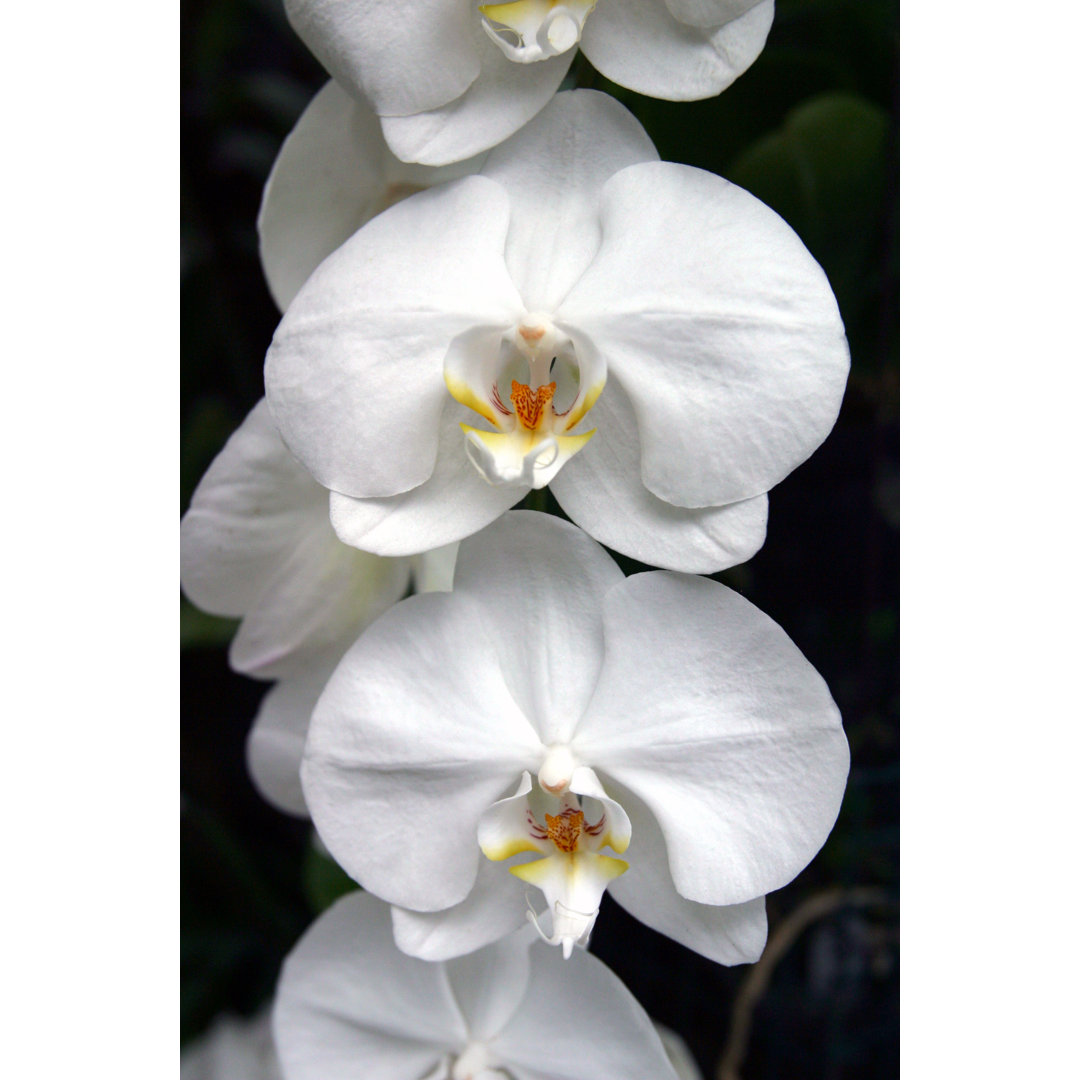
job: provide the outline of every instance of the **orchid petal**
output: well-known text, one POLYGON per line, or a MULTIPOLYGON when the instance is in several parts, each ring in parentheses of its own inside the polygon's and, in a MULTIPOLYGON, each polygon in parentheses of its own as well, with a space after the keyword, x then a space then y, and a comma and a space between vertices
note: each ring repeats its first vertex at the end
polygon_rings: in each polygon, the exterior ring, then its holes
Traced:
POLYGON ((261 1009, 252 1019, 242 1019, 229 1014, 220 1014, 205 1033, 182 1049, 180 1067, 180 1080, 283 1080, 273 1040, 270 1011, 261 1009))
POLYGON ((389 152, 376 115, 368 105, 347 93, 340 85, 331 80, 312 99, 281 147, 265 187, 257 221, 261 261, 272 296, 283 312, 316 267, 372 217, 409 194, 477 171, 481 162, 474 158, 439 170, 401 163, 389 152))
POLYGON ((273 298, 283 312, 318 264, 379 210, 385 184, 382 167, 386 149, 376 115, 331 80, 312 99, 281 147, 264 190, 257 223, 262 264, 273 298))
POLYGON ((523 852, 545 853, 548 849, 531 836, 527 823, 528 797, 533 787, 531 773, 524 772, 518 787, 513 794, 496 802, 486 809, 480 818, 477 836, 480 848, 488 860, 501 861, 523 852))
POLYGON ((654 566, 693 573, 711 573, 751 559, 765 540, 768 500, 766 495, 722 506, 688 509, 671 505, 651 493, 642 484, 637 419, 622 387, 610 377, 603 393, 589 414, 589 422, 597 427, 588 454, 580 455, 552 481, 551 488, 564 512, 588 534, 606 546, 654 566))
POLYGON ((663 500, 684 507, 716 506, 762 494, 781 480, 823 441, 836 419, 850 363, 842 322, 824 273, 783 220, 748 193, 708 172, 663 162, 630 166, 614 176, 605 187, 602 215, 604 242, 596 259, 565 301, 559 314, 588 333, 629 395, 639 422, 644 486, 663 500), (627 268, 644 266, 649 273, 631 273, 627 268))
POLYGON ((290 24, 327 70, 345 86, 367 98, 380 115, 406 115, 441 106, 462 95, 476 78, 480 68, 481 47, 487 44, 474 12, 465 4, 434 0, 409 0, 408 6, 377 0, 286 0, 285 7, 290 24))
POLYGON ((395 940, 401 951, 428 961, 443 960, 468 953, 499 940, 526 924, 527 902, 525 889, 519 880, 507 872, 507 864, 480 859, 474 887, 463 901, 445 910, 436 912, 418 912, 398 907, 392 908, 395 940))
POLYGON ((521 1008, 490 1043, 491 1051, 517 1080, 675 1080, 676 1076, 650 1019, 628 990, 598 959, 578 950, 566 961, 553 949, 533 948, 530 957, 532 970, 527 1007, 521 1008))
POLYGON ((757 5, 761 4, 764 0, 664 0, 666 7, 679 22, 692 26, 703 27, 716 27, 740 17, 757 5))
MULTIPOLYGON (((575 770, 568 789, 576 794, 593 799, 602 804, 606 827, 597 847, 609 846, 618 854, 625 853, 630 842, 632 830, 630 819, 622 806, 607 793, 594 770, 585 766, 578 766, 575 770)), ((593 815, 588 814, 587 819, 593 815)))
POLYGON ((455 579, 455 595, 469 595, 482 605, 503 678, 519 708, 535 726, 544 745, 567 743, 591 696, 603 661, 604 646, 602 616, 596 599, 624 579, 613 559, 577 528, 552 516, 517 510, 461 545, 455 579))
POLYGON ((657 571, 630 577, 604 597, 605 666, 588 712, 575 733, 574 752, 644 800, 656 817, 667 842, 671 874, 679 894, 698 903, 727 905, 745 902, 787 884, 819 850, 837 817, 848 771, 849 754, 838 711, 823 680, 774 621, 731 590, 711 580, 657 571), (664 640, 662 651, 650 643, 664 640))
POLYGON ((393 944, 388 907, 369 895, 356 891, 340 899, 308 929, 285 961, 279 982, 273 1017, 275 1039, 285 1075, 296 1080, 358 1080, 370 1076, 419 1077, 430 1071, 450 1047, 465 1045, 468 1035, 444 969, 403 955, 393 944))
POLYGON ((441 367, 451 340, 473 325, 511 324, 521 313, 520 300, 508 277, 502 253, 509 219, 508 199, 497 183, 474 175, 416 195, 381 213, 320 265, 291 304, 274 337, 266 362, 267 398, 284 441, 326 488, 359 498, 392 496, 416 487, 431 476, 435 463, 440 416, 446 396, 441 367))
POLYGON ((601 191, 608 178, 627 165, 659 159, 651 141, 631 112, 608 95, 588 90, 559 93, 535 119, 490 153, 481 173, 500 183, 510 196, 511 216, 506 249, 507 266, 528 310, 553 312, 595 256, 601 242, 599 212, 601 191))
POLYGON ((474 415, 451 399, 446 399, 440 424, 438 453, 432 475, 423 484, 399 495, 378 499, 355 499, 334 492, 330 498, 330 521, 340 540, 347 544, 385 556, 406 556, 456 542, 490 524, 518 501, 527 489, 526 485, 494 487, 483 480, 462 450, 461 422, 474 415))
POLYGON ((282 680, 265 695, 247 739, 246 752, 248 771, 259 793, 280 811, 304 817, 309 816, 300 785, 300 767, 310 719, 319 697, 340 657, 340 651, 334 650, 321 662, 315 662, 294 677, 282 680))
POLYGON ((484 809, 500 797, 522 768, 537 767, 543 751, 535 730, 516 705, 502 676, 492 623, 483 607, 455 589, 454 593, 429 593, 402 601, 368 629, 337 666, 313 714, 302 771, 303 791, 319 834, 339 864, 364 887, 394 904, 422 911, 442 910, 463 901, 474 884, 480 853, 476 843, 477 824, 484 809))
POLYGON ((696 1061, 684 1040, 677 1033, 661 1024, 655 1023, 654 1025, 670 1061, 680 1080, 704 1080, 696 1061))
POLYGON ((534 117, 553 97, 565 76, 576 49, 537 64, 523 65, 510 62, 486 39, 480 43, 481 66, 477 77, 462 95, 442 105, 408 115, 382 114, 383 134, 392 151, 402 160, 440 166, 479 154, 501 143, 534 117))
POLYGON ((181 579, 184 591, 193 604, 215 615, 242 616, 255 606, 268 581, 281 568, 293 547, 305 537, 325 507, 327 494, 287 450, 275 428, 264 398, 251 411, 210 466, 195 491, 189 509, 181 523, 181 579))
POLYGON ((667 100, 697 100, 719 94, 750 66, 763 49, 773 18, 773 0, 764 0, 739 17, 715 27, 694 27, 676 19, 662 0, 621 0, 617 3, 599 3, 584 27, 580 48, 596 68, 609 79, 636 92, 667 100))
POLYGON ((526 996, 531 979, 531 935, 513 934, 488 948, 448 961, 445 966, 449 982, 467 1027, 471 1040, 487 1042, 500 1032, 521 1007, 530 1008, 526 996))
POLYGON ((738 904, 718 906, 696 903, 679 895, 672 880, 666 844, 655 818, 643 802, 627 790, 612 786, 635 823, 633 843, 628 854, 629 870, 609 887, 610 895, 631 915, 652 928, 713 961, 727 965, 757 962, 768 938, 764 896, 738 904))
POLYGON ((230 647, 230 663, 235 670, 260 678, 282 678, 300 674, 329 648, 340 656, 360 631, 405 594, 409 582, 408 565, 404 561, 381 558, 342 544, 330 527, 325 507, 318 517, 318 530, 300 540, 277 572, 268 581, 259 599, 244 619, 230 647))

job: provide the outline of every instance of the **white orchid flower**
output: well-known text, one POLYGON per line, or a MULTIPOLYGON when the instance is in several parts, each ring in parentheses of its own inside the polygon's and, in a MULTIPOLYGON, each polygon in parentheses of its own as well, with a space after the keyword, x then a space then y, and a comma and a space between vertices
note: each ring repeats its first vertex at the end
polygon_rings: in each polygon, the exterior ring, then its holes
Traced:
POLYGON ((773 20, 774 0, 515 0, 509 3, 478 4, 475 0, 412 0, 406 9, 391 0, 285 0, 290 23, 327 70, 351 92, 372 102, 392 151, 403 160, 438 165, 467 158, 504 141, 538 113, 560 86, 578 46, 600 73, 631 90, 668 100, 693 100, 715 96, 732 83, 760 54, 773 20))
POLYGON ((333 857, 362 886, 393 904, 397 944, 411 954, 436 960, 470 951, 513 931, 531 916, 546 939, 566 951, 587 941, 605 889, 636 918, 713 960, 729 964, 756 960, 765 942, 764 894, 789 882, 817 852, 835 822, 848 772, 848 749, 837 710, 823 681, 779 627, 736 593, 710 580, 660 571, 624 577, 610 556, 574 526, 549 515, 518 510, 461 545, 453 592, 408 598, 372 625, 342 659, 314 710, 301 777, 314 824, 333 857))
POLYGON ((256 678, 279 680, 262 701, 247 747, 249 771, 262 795, 284 812, 306 814, 299 779, 299 767, 311 711, 335 664, 364 628, 406 593, 412 572, 420 589, 449 589, 456 551, 451 548, 410 559, 381 558, 342 544, 329 525, 328 495, 290 454, 277 434, 264 400, 259 402, 220 452, 197 487, 181 525, 181 583, 193 604, 212 614, 243 618, 228 655, 233 669, 256 678))
POLYGON ((764 542, 768 490, 813 452, 835 422, 849 365, 842 323, 824 274, 786 223, 752 196, 710 173, 661 161, 634 117, 607 95, 578 91, 559 95, 535 121, 489 155, 481 173, 414 195, 382 213, 321 264, 287 310, 267 357, 266 382, 269 405, 286 444, 331 491, 331 520, 344 541, 381 555, 404 555, 456 541, 493 521, 532 488, 549 484, 565 513, 600 541, 646 563, 689 572, 712 572, 748 559, 764 542))
POLYGON ((374 112, 331 80, 315 95, 282 145, 264 189, 258 220, 261 263, 275 302, 283 312, 317 265, 372 217, 401 199, 438 183, 476 172, 483 162, 478 157, 439 169, 402 163, 389 151, 374 112))
POLYGON ((677 1080, 650 1018, 618 979, 596 958, 586 954, 575 957, 569 970, 550 951, 532 948, 518 935, 461 959, 430 964, 403 954, 394 946, 389 909, 372 896, 357 892, 343 897, 311 926, 284 963, 274 1008, 274 1033, 285 1076, 292 1080, 556 1080, 677 1080))

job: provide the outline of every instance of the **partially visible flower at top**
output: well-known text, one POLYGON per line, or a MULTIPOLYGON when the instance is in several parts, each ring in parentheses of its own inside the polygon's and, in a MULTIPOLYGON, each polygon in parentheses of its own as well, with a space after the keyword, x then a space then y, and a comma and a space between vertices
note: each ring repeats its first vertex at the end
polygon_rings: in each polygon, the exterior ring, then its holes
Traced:
POLYGON ((639 920, 710 958, 728 964, 757 960, 766 938, 764 894, 788 883, 818 851, 836 819, 848 772, 848 748, 838 713, 822 679, 778 626, 739 595, 712 580, 660 571, 624 577, 612 559, 577 528, 552 516, 516 510, 461 546, 453 592, 406 599, 372 625, 338 665, 313 714, 302 771, 304 790, 318 833, 338 863, 365 888, 393 904, 397 942, 408 953, 436 960, 474 950, 530 921, 565 954, 588 940, 605 889, 639 920), (548 910, 538 917, 532 904, 541 894, 548 910))
POLYGON ((834 424, 850 364, 843 326, 825 275, 790 228, 760 201, 711 173, 656 160, 656 150, 631 114, 607 95, 580 90, 559 95, 532 123, 489 155, 481 172, 410 197, 380 214, 320 265, 288 308, 266 359, 269 407, 285 442, 332 495, 331 519, 342 540, 378 554, 401 555, 459 540, 490 523, 531 489, 549 484, 565 513, 601 542, 646 563, 689 572, 713 572, 751 557, 764 540, 768 490, 813 452, 834 424))
MULTIPOLYGON (((283 1080, 274 1045, 269 1012, 263 1012, 249 1020, 230 1015, 217 1017, 207 1032, 187 1046, 181 1054, 180 1080, 283 1080)), ((667 1047, 668 1033, 662 1031, 661 1035, 667 1047)))
POLYGON ((676 1080, 676 1075, 650 1019, 620 981, 596 958, 586 954, 575 957, 569 970, 547 950, 534 949, 519 935, 455 961, 433 964, 403 955, 394 945, 389 909, 373 896, 357 892, 343 897, 310 927, 284 963, 274 1008, 274 1035, 287 1080, 559 1080, 676 1080))
POLYGON ((372 217, 404 197, 439 183, 476 172, 483 162, 479 157, 439 169, 399 162, 386 145, 376 117, 367 104, 350 96, 332 80, 315 95, 282 145, 264 189, 257 223, 262 265, 274 300, 283 312, 317 265, 372 217))
POLYGON ((285 0, 290 23, 327 70, 351 92, 372 102, 392 151, 403 160, 438 165, 470 157, 505 140, 536 115, 557 90, 578 48, 604 76, 639 93, 672 100, 693 100, 715 96, 732 83, 760 54, 773 20, 774 0, 523 0, 485 5, 474 0, 411 0, 406 7, 393 0, 285 0))
POLYGON ((181 525, 181 584, 190 601, 209 613, 243 619, 229 651, 232 668, 255 678, 279 680, 262 701, 248 741, 248 768, 261 794, 281 810, 299 815, 307 813, 299 783, 299 767, 311 712, 335 664, 364 628, 406 593, 412 573, 419 589, 450 589, 455 547, 408 559, 381 558, 342 544, 329 525, 327 494, 285 448, 273 424, 264 400, 259 402, 226 444, 198 485, 181 525))

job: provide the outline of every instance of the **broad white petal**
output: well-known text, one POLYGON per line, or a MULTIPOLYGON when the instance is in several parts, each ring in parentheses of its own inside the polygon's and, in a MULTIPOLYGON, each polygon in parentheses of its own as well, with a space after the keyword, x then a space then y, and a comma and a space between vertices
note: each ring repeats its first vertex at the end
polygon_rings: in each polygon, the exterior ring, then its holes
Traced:
POLYGON ((597 430, 586 451, 576 456, 551 483, 552 490, 566 514, 596 540, 643 563, 691 573, 712 573, 750 559, 765 540, 769 497, 765 495, 722 506, 688 509, 665 502, 646 489, 641 479, 641 454, 636 417, 623 389, 615 378, 609 378, 602 395, 589 413, 588 423, 597 430))
POLYGON ((605 189, 602 216, 604 241, 598 256, 563 304, 560 315, 586 330, 629 396, 638 420, 644 485, 664 501, 687 507, 716 506, 763 494, 817 449, 835 422, 847 377, 849 357, 841 319, 826 277, 795 234, 774 212, 743 190, 708 172, 660 161, 632 166, 613 176, 605 189))
POLYGON ((526 995, 531 979, 530 955, 533 937, 518 933, 504 938, 496 944, 477 952, 448 961, 445 966, 449 982, 465 1021, 472 1040, 487 1042, 500 1031, 520 1008, 530 1008, 526 995))
POLYGON ((527 485, 497 487, 487 483, 479 474, 466 455, 461 423, 474 423, 476 415, 447 396, 440 423, 438 452, 433 473, 424 483, 402 494, 378 499, 355 499, 336 493, 330 497, 330 520, 339 538, 347 544, 385 556, 406 556, 456 542, 488 525, 516 503, 528 490, 527 485))
POLYGON ((233 669, 260 678, 285 678, 301 674, 329 649, 339 657, 364 628, 405 594, 409 580, 409 564, 404 560, 381 558, 342 544, 330 527, 325 505, 317 520, 317 529, 302 538, 268 583, 244 619, 228 653, 233 669))
POLYGON ((751 65, 763 49, 773 18, 773 0, 762 0, 743 15, 719 26, 690 26, 674 17, 663 0, 621 0, 617 3, 599 2, 585 26, 580 47, 593 65, 609 79, 636 92, 667 100, 697 100, 719 94, 751 65))
POLYGON ((267 399, 284 441, 323 485, 359 498, 391 496, 416 487, 432 474, 446 389, 442 369, 447 348, 457 335, 476 325, 510 326, 522 313, 519 298, 508 277, 502 253, 510 214, 505 193, 492 181, 474 175, 413 196, 377 216, 320 265, 291 304, 277 330, 266 360, 267 399))
POLYGON ((409 0, 408 5, 378 0, 285 0, 286 13, 293 28, 333 77, 352 90, 366 97, 379 115, 403 115, 441 106, 463 94, 480 71, 480 46, 487 44, 478 25, 479 19, 469 5, 441 0, 409 0))
MULTIPOLYGON (((414 111, 412 115, 381 112, 384 137, 392 150, 402 160, 437 166, 469 158, 501 143, 534 117, 554 95, 566 73, 576 50, 539 63, 524 65, 511 62, 485 37, 480 46, 481 66, 477 77, 462 95, 440 107, 414 111)), ((480 20, 477 16, 476 21, 479 34, 480 20)))
POLYGON ((496 863, 481 857, 479 861, 476 882, 466 898, 454 906, 439 912, 417 912, 398 907, 393 908, 394 934, 398 947, 408 954, 430 961, 443 960, 468 953, 499 940, 527 924, 527 887, 509 872, 507 862, 496 863))
POLYGON ((499 653, 491 638, 498 631, 481 605, 456 590, 452 593, 429 593, 403 600, 369 628, 338 665, 315 709, 302 768, 303 791, 318 833, 339 864, 363 886, 392 903, 421 911, 441 910, 463 901, 474 884, 480 854, 475 835, 480 816, 525 769, 537 769, 542 751, 539 738, 510 695, 499 666, 499 653))
POLYGON ((381 209, 386 185, 383 163, 387 151, 375 113, 331 80, 316 94, 281 147, 265 187, 257 221, 261 261, 273 298, 283 312, 318 264, 381 209))
POLYGON ((612 791, 616 791, 633 822, 633 841, 626 855, 629 869, 609 886, 609 894, 638 920, 709 959, 729 966, 758 961, 767 940, 767 923, 764 896, 734 905, 707 905, 684 898, 677 892, 670 873, 667 847, 656 820, 645 804, 629 791, 609 782, 612 791))
POLYGON ((482 161, 471 159, 440 170, 401 163, 389 152, 377 117, 368 105, 345 91, 337 82, 329 81, 314 97, 281 147, 265 187, 257 221, 262 266, 275 302, 283 312, 316 267, 373 216, 412 193, 477 171, 482 161))
POLYGON ((394 946, 389 909, 373 896, 355 891, 340 899, 308 929, 285 961, 279 981, 273 1017, 275 1039, 285 1075, 294 1080, 369 1080, 374 1076, 404 1080, 426 1075, 449 1049, 461 1049, 468 1036, 444 968, 405 956, 394 946))
POLYGON ((326 493, 287 450, 273 424, 265 399, 258 403, 218 454, 197 487, 180 529, 181 583, 190 601, 202 609, 217 615, 242 616, 254 607, 269 580, 280 570, 298 543, 322 522, 329 533, 326 493))
POLYGON ((568 741, 592 694, 603 661, 604 645, 600 598, 624 578, 613 559, 576 527, 553 516, 518 510, 506 515, 460 547, 454 587, 455 595, 470 595, 483 607, 503 678, 518 706, 539 731, 542 742, 547 746, 568 741))
POLYGON ((264 696, 246 742, 246 754, 248 770, 257 789, 264 798, 283 812, 304 817, 309 817, 300 782, 300 766, 311 717, 318 699, 340 657, 340 651, 329 653, 321 662, 315 662, 294 677, 282 680, 264 696))
POLYGON ((511 216, 505 256, 510 273, 528 310, 553 313, 600 248, 600 193, 608 178, 630 164, 659 159, 653 144, 635 117, 611 96, 588 90, 559 93, 530 123, 490 153, 481 173, 500 183, 510 196, 511 216))
POLYGON ((598 959, 579 949, 566 961, 555 949, 534 947, 531 953, 532 973, 527 1001, 489 1045, 494 1056, 518 1080, 676 1080, 676 1075, 650 1019, 625 986, 598 959))
MULTIPOLYGON (((789 882, 819 850, 837 817, 848 773, 849 752, 836 707, 823 680, 778 625, 735 592, 707 579, 656 571, 631 577, 604 597, 605 665, 588 713, 575 732, 573 751, 607 777, 638 795, 655 814, 667 842, 672 878, 680 895, 704 904, 736 904, 758 897, 789 882)), ((636 842, 639 829, 628 806, 636 842)))

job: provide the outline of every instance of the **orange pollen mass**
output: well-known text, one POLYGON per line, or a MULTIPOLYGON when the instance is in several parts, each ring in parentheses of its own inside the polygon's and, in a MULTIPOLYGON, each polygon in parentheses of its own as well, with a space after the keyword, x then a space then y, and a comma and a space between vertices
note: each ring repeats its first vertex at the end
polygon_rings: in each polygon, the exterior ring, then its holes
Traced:
POLYGON ((511 401, 522 425, 529 430, 536 430, 540 423, 546 408, 552 401, 557 384, 553 382, 538 387, 535 391, 512 379, 511 401))
POLYGON ((572 853, 576 850, 577 842, 584 824, 584 811, 575 811, 568 807, 561 811, 557 817, 545 813, 548 839, 561 851, 565 853, 572 853))

